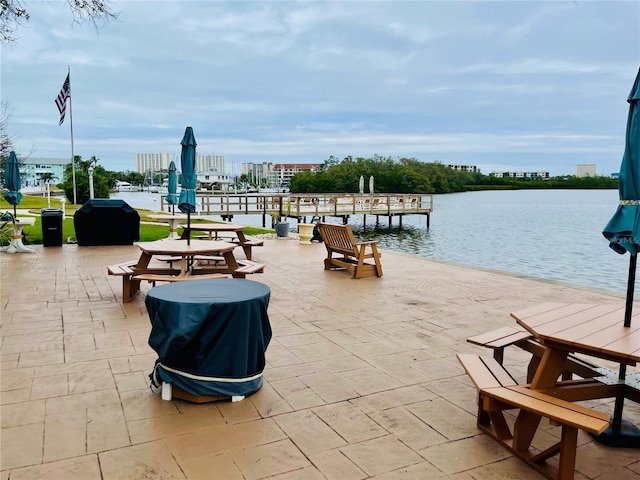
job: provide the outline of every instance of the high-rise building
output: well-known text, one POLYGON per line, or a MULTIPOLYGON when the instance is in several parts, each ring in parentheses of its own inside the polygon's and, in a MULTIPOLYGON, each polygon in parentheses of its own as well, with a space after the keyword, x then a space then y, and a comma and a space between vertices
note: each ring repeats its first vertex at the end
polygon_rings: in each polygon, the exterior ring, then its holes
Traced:
POLYGON ((225 173, 225 160, 224 156, 220 155, 215 155, 211 154, 207 155, 203 155, 197 154, 196 159, 196 172, 200 172, 217 171, 221 173, 225 173))
MULTIPOLYGON (((137 173, 159 172, 168 169, 172 158, 168 151, 163 153, 136 153, 135 157, 136 169, 137 173)), ((223 173, 225 169, 225 161, 224 156, 209 154, 206 155, 196 154, 196 172, 217 171, 223 173)), ((177 170, 181 171, 179 156, 177 156, 177 160, 174 160, 177 170)))
POLYGON ((163 153, 136 153, 135 158, 136 168, 136 172, 140 173, 157 172, 164 170, 168 170, 170 161, 171 161, 168 151, 163 153))
POLYGON ((267 183, 269 179, 271 170, 273 169, 273 163, 269 162, 264 162, 259 164, 257 163, 242 163, 242 173, 248 176, 250 183, 258 184, 267 183))
POLYGON ((596 164, 576 164, 576 177, 596 177, 596 164))

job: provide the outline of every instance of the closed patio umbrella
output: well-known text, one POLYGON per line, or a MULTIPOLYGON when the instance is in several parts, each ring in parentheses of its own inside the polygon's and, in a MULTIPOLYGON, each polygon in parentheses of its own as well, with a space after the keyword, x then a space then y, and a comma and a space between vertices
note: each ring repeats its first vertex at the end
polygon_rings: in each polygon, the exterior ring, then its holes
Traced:
POLYGON ((373 195, 374 193, 374 179, 373 175, 371 175, 369 181, 369 186, 370 194, 373 195))
POLYGON ((14 219, 15 221, 17 211, 16 207, 20 202, 23 196, 20 192, 21 184, 21 177, 19 169, 19 164, 15 152, 11 151, 6 163, 5 172, 5 187, 9 190, 2 195, 8 203, 14 206, 14 219))
POLYGON ((196 173, 195 169, 196 153, 196 141, 194 136, 192 127, 187 127, 181 142, 182 147, 181 152, 181 189, 178 206, 179 210, 187 214, 187 241, 190 245, 190 214, 196 210, 196 196, 195 192, 196 184, 196 173))
POLYGON ((175 206, 178 202, 177 193, 177 180, 176 167, 174 161, 171 161, 168 170, 169 174, 168 179, 168 194, 165 198, 168 204, 172 205, 172 213, 175 213, 175 206))
MULTIPOLYGON (((611 248, 618 253, 623 254, 629 251, 630 257, 625 310, 624 327, 630 327, 633 306, 637 256, 640 249, 640 112, 638 104, 640 100, 640 69, 628 98, 629 110, 626 133, 625 148, 619 174, 619 204, 615 213, 603 231, 603 235, 609 240, 611 248)), ((624 397, 618 396, 610 429, 602 435, 611 434, 611 440, 602 442, 617 446, 631 446, 640 447, 640 430, 625 421, 624 434, 622 430, 622 413, 624 397)), ((624 381, 626 377, 626 365, 621 365, 618 379, 624 381)))
POLYGON ((359 181, 359 191, 360 195, 363 195, 364 193, 364 176, 361 175, 359 181))

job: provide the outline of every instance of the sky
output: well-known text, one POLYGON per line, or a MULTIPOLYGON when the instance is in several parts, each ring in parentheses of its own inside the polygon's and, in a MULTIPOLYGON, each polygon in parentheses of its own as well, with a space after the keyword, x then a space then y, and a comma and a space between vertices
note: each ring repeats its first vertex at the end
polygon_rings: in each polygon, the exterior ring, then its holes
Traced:
POLYGON ((628 105, 626 100, 640 66, 640 1, 314 1, 113 1, 118 18, 105 23, 76 25, 65 1, 22 1, 32 19, 18 30, 18 40, 1 46, 1 99, 9 104, 10 115, 7 127, 19 156, 71 158, 71 122, 75 154, 86 160, 95 155, 106 170, 135 170, 135 153, 168 153, 179 165, 180 141, 187 126, 193 127, 199 154, 224 155, 228 173, 239 173, 241 163, 321 163, 330 158, 382 156, 478 166, 485 175, 495 171, 548 171, 552 175, 574 175, 577 163, 595 163, 597 174, 617 173, 624 149, 628 105), (61 127, 54 100, 71 68, 71 111, 61 127))

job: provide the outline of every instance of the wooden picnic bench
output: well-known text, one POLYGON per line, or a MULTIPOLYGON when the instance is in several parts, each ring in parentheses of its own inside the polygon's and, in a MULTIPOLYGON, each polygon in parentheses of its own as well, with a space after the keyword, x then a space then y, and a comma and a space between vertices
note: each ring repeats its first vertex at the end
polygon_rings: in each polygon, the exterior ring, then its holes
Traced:
MULTIPOLYGON (((467 342, 488 348, 493 351, 493 356, 502 366, 504 357, 504 349, 509 346, 516 346, 532 354, 527 373, 527 381, 531 382, 544 352, 544 347, 533 337, 531 333, 516 325, 515 327, 507 326, 467 338, 467 342)), ((562 375, 563 380, 570 380, 574 374, 584 378, 592 378, 605 375, 616 375, 610 370, 591 363, 570 353, 565 363, 562 375)))
POLYGON ((138 279, 132 279, 134 272, 132 268, 138 263, 138 259, 125 262, 107 266, 108 275, 121 276, 122 278, 122 286, 123 302, 127 302, 131 300, 139 290, 140 280, 138 279))
POLYGON ((378 251, 376 241, 356 242, 355 238, 349 224, 343 225, 318 222, 318 228, 327 251, 327 257, 324 261, 324 269, 328 270, 336 268, 344 268, 351 272, 351 278, 359 278, 371 276, 381 277, 383 274, 380 259, 381 255, 378 251), (334 258, 334 254, 341 255, 334 258))
POLYGON ((264 244, 264 240, 259 238, 245 236, 243 242, 238 238, 232 238, 230 241, 237 244, 242 247, 243 250, 248 261, 252 259, 252 247, 263 246, 264 244))
POLYGON ((548 392, 532 389, 527 385, 519 385, 495 358, 470 354, 457 354, 458 359, 478 390, 478 402, 477 424, 478 428, 489 435, 548 479, 569 480, 574 479, 578 428, 593 434, 600 434, 609 427, 609 418, 607 414, 590 409, 555 396, 556 392, 548 392), (530 447, 541 417, 548 418, 553 425, 561 426, 561 436, 559 442, 543 451, 539 452, 532 451, 530 447), (503 412, 511 409, 520 409, 512 430, 507 422, 503 412), (557 467, 546 461, 559 453, 559 459, 557 467))

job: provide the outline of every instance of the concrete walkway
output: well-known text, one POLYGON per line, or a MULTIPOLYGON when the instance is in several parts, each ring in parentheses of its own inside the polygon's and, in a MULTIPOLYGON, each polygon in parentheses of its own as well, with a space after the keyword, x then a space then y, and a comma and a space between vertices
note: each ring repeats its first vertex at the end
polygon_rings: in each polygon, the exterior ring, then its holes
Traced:
MULTIPOLYGON (((476 428, 476 392, 454 356, 459 352, 489 353, 464 341, 468 336, 513 323, 508 312, 541 302, 624 303, 619 296, 441 263, 386 251, 382 254, 384 277, 351 280, 345 272, 323 271, 324 245, 300 245, 297 241, 272 239, 254 250, 254 260, 266 264, 265 273, 251 277, 268 285, 272 291, 269 313, 274 335, 268 350, 263 389, 242 401, 193 404, 178 400, 166 402, 149 390, 147 377, 157 357, 147 344, 150 328, 143 292, 132 303, 122 304, 120 278, 108 277, 105 266, 139 257, 138 247, 36 247, 36 254, 0 254, 2 277, 1 480, 52 479, 74 480, 167 479, 385 479, 453 479, 457 480, 538 479, 539 475, 476 428)), ((580 432, 576 479, 640 479, 640 451, 602 447, 580 432)), ((505 365, 523 382, 528 356, 513 347, 505 352, 505 365)), ((545 448, 560 430, 543 421, 545 429, 534 440, 535 448, 545 448)), ((640 407, 627 401, 624 418, 640 425, 640 407)), ((607 413, 613 409, 611 400, 593 404, 607 413)))

